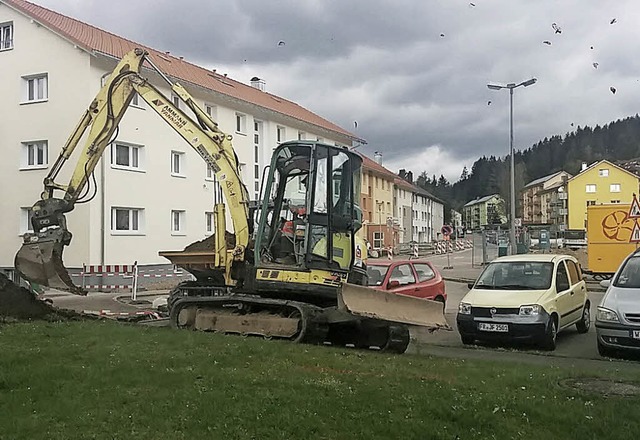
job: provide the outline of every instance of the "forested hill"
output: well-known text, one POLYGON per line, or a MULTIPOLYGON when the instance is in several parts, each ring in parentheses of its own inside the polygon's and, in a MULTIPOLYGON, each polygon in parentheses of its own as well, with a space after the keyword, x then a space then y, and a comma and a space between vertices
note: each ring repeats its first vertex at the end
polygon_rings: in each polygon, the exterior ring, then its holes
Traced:
MULTIPOLYGON (((543 140, 523 151, 517 151, 515 155, 515 182, 517 195, 528 182, 563 169, 574 175, 579 172, 582 162, 590 163, 606 158, 612 162, 640 157, 640 117, 637 115, 613 122, 601 127, 580 127, 564 136, 557 135, 543 140)), ((428 176, 424 171, 419 175, 416 184, 449 203, 449 208, 459 210, 467 202, 478 197, 495 193, 501 194, 505 200, 509 201, 509 157, 483 156, 474 163, 471 170, 463 169, 460 179, 452 184, 443 176, 428 176)))

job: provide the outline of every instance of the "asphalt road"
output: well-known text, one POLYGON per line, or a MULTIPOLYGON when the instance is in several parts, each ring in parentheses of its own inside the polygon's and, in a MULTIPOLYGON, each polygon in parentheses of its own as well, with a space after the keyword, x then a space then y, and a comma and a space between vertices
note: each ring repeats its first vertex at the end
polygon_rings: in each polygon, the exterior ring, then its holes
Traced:
MULTIPOLYGON (((464 348, 456 328, 456 316, 458 305, 462 298, 469 290, 466 284, 446 281, 446 290, 448 297, 445 312, 446 319, 453 330, 430 333, 418 329, 413 332, 417 342, 421 344, 429 344, 444 347, 464 348)), ((602 359, 597 351, 595 327, 592 322, 589 332, 585 334, 579 334, 573 325, 558 334, 556 351, 551 352, 544 352, 544 355, 582 359, 602 359)), ((512 345, 500 347, 480 345, 482 349, 490 351, 500 350, 506 348, 513 349, 526 353, 541 354, 537 348, 524 345, 512 345)), ((602 298, 604 292, 588 292, 591 303, 591 316, 595 318, 597 306, 602 298)))

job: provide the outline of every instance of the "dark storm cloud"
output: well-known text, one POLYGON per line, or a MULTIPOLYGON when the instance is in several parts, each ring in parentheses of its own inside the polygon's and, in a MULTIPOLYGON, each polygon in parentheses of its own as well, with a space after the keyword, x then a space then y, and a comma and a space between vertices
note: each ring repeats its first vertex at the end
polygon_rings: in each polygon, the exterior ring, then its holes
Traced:
POLYGON ((40 4, 154 48, 171 52, 245 82, 256 75, 266 80, 268 90, 300 104, 366 139, 370 144, 360 148, 367 153, 382 151, 389 168, 410 167, 416 174, 423 170, 456 179, 463 167, 482 155, 505 155, 508 151, 509 91, 488 91, 487 83, 520 82, 535 76, 539 82, 530 88, 516 90, 514 97, 515 147, 523 149, 548 136, 563 134, 579 126, 601 124, 636 113, 640 96, 640 62, 635 55, 640 47, 640 4, 632 0, 603 0, 599 2, 579 0, 477 0, 472 8, 465 0, 398 1, 362 0, 247 0, 126 2, 122 0, 92 2, 77 0, 34 0, 40 4), (613 16, 619 18, 614 25, 609 24, 613 16), (555 32, 553 22, 563 30, 555 32))

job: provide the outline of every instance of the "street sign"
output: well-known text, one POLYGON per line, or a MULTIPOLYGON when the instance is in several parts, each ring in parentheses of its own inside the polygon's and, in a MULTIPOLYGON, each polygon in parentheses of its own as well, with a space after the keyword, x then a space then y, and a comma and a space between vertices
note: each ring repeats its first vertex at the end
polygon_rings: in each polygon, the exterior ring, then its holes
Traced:
POLYGON ((516 227, 521 227, 522 225, 522 218, 515 218, 515 219, 514 223, 516 227))
POLYGON ((640 227, 638 223, 638 221, 635 221, 634 225, 629 242, 632 243, 640 243, 640 227))
POLYGON ((640 204, 635 194, 633 196, 633 200, 630 207, 629 211, 628 218, 640 218, 640 204))
POLYGON ((449 225, 443 225, 441 229, 441 233, 445 236, 450 236, 453 232, 453 228, 449 225))

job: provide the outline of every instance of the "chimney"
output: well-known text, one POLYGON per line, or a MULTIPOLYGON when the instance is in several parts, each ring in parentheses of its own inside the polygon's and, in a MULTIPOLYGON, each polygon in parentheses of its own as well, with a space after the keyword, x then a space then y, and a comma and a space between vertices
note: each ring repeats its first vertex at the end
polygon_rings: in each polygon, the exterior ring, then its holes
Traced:
POLYGON ((252 87, 253 87, 262 91, 265 91, 265 85, 266 85, 265 81, 256 76, 254 76, 250 81, 252 87))
POLYGON ((587 169, 587 162, 582 162, 581 167, 581 172, 587 169))
POLYGON ((374 154, 374 159, 377 164, 382 165, 382 153, 381 153, 377 151, 374 154))
POLYGON ((404 169, 400 169, 398 173, 398 175, 401 179, 405 179, 406 177, 406 170, 404 169))
POLYGON ((412 171, 408 171, 410 172, 407 172, 406 179, 409 183, 413 183, 413 175, 412 171))

